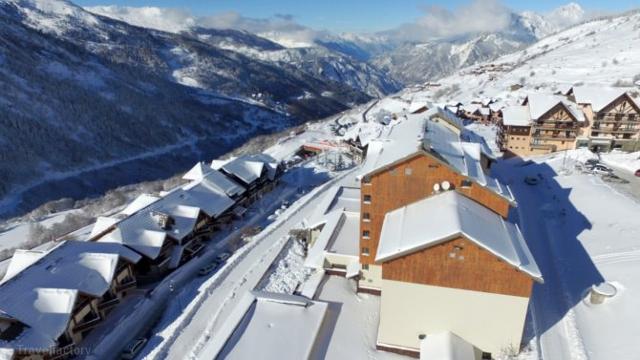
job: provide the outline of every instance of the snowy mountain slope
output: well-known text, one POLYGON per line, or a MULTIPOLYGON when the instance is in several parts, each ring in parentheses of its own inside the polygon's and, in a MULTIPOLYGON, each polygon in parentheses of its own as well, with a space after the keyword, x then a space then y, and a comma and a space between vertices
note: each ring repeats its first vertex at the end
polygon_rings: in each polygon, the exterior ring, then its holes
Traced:
POLYGON ((228 29, 216 29, 199 26, 193 17, 174 21, 164 19, 170 16, 170 10, 146 7, 138 8, 108 6, 87 8, 92 12, 140 26, 163 30, 184 36, 191 36, 218 49, 231 52, 235 56, 243 56, 298 73, 314 78, 346 85, 357 91, 376 97, 396 92, 400 89, 400 85, 383 72, 371 66, 361 59, 345 52, 335 51, 329 46, 316 46, 306 43, 292 43, 280 39, 278 33, 266 33, 252 34, 248 32, 228 29))
POLYGON ((253 135, 276 130, 308 120, 329 115, 370 99, 368 95, 347 85, 310 75, 305 72, 250 58, 239 53, 214 47, 191 36, 152 31, 91 14, 68 2, 56 0, 0 0, 0 136, 0 212, 28 209, 50 200, 64 196, 83 197, 97 194, 117 185, 170 175, 181 170, 186 160, 223 153, 253 135), (258 91, 261 95, 258 100, 251 96, 258 91), (169 149, 177 154, 163 156, 169 149))
POLYGON ((416 43, 405 43, 389 52, 383 53, 372 59, 372 64, 391 73, 393 77, 406 84, 412 84, 437 80, 442 77, 451 74, 457 70, 474 64, 493 59, 497 57, 523 48, 553 33, 583 20, 585 16, 584 11, 578 4, 571 3, 543 16, 534 12, 510 13, 508 25, 503 29, 495 32, 480 34, 473 33, 461 36, 436 39, 428 42, 416 43))
POLYGON ((527 92, 552 92, 566 90, 572 85, 578 84, 633 87, 640 77, 640 14, 636 11, 619 16, 593 20, 547 37, 524 49, 491 61, 465 68, 453 75, 440 80, 441 86, 436 89, 407 91, 405 95, 429 97, 441 102, 456 101, 466 102, 477 98, 498 98, 512 102, 520 100, 527 92), (511 90, 512 85, 524 86, 515 92, 511 90))

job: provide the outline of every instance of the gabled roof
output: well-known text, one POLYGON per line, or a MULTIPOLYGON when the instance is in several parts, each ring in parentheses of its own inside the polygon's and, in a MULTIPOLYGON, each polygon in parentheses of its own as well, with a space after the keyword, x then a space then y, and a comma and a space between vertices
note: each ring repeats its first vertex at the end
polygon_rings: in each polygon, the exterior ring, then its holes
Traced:
POLYGON ((112 217, 105 217, 101 216, 96 219, 95 225, 94 224, 91 232, 89 238, 93 238, 106 231, 120 221, 119 219, 112 217))
POLYGON ((449 191, 424 199, 387 213, 385 217, 381 233, 379 245, 376 256, 376 262, 384 262, 416 252, 455 238, 459 236, 463 236, 518 269, 526 273, 538 281, 542 281, 542 276, 533 257, 526 244, 518 227, 514 224, 506 221, 500 216, 478 203, 455 191, 449 191))
POLYGON ((450 110, 445 107, 445 109, 438 107, 435 113, 430 116, 430 119, 437 117, 447 122, 451 125, 460 130, 464 129, 465 121, 450 110))
POLYGON ((440 161, 443 161, 450 166, 457 172, 468 177, 480 185, 487 188, 506 199, 511 203, 515 203, 515 199, 507 185, 503 184, 498 180, 489 174, 483 169, 481 159, 481 153, 491 157, 480 143, 476 142, 466 142, 462 141, 459 135, 441 124, 431 121, 427 122, 427 130, 424 140, 424 148, 428 150, 430 154, 435 154, 440 161))
POLYGON ((175 194, 179 196, 183 192, 177 191, 171 193, 161 201, 159 201, 139 212, 119 222, 115 230, 99 239, 100 242, 112 242, 124 244, 150 258, 155 259, 159 254, 167 235, 168 235, 179 242, 192 231, 196 224, 200 208, 192 206, 182 205, 173 199, 175 194), (173 223, 169 229, 163 229, 160 225, 157 218, 160 215, 168 215, 173 219, 173 223))
POLYGON ((531 126, 531 116, 529 112, 529 108, 526 106, 507 106, 502 111, 503 120, 502 121, 505 126, 531 126))
MULTIPOLYGON (((580 86, 578 87, 573 87, 570 91, 574 96, 577 103, 582 104, 590 104, 592 109, 595 113, 599 112, 619 98, 628 94, 629 89, 625 88, 597 87, 580 86)), ((638 108, 640 107, 636 101, 630 95, 629 97, 630 101, 638 108)))
POLYGON ((556 106, 559 105, 563 106, 570 115, 578 122, 583 122, 586 120, 583 112, 577 105, 576 103, 569 101, 565 96, 542 94, 529 94, 525 102, 529 107, 531 119, 536 120, 546 114, 556 106))
POLYGON ((248 159, 247 157, 240 157, 232 160, 222 165, 221 169, 230 174, 235 176, 246 184, 251 184, 259 178, 262 174, 265 164, 265 162, 248 159))
POLYGON ((245 192, 245 188, 238 184, 234 181, 219 171, 211 169, 201 181, 203 185, 218 191, 224 193, 229 196, 239 195, 245 192))
POLYGON ((119 213, 127 215, 131 215, 146 207, 159 200, 161 198, 159 197, 148 194, 141 194, 123 210, 119 213))
POLYGON ((18 258, 10 260, 18 262, 21 266, 9 265, 14 270, 21 267, 20 271, 8 273, 0 287, 0 311, 29 327, 15 341, 15 345, 29 349, 47 349, 55 345, 58 338, 66 330, 78 293, 99 298, 108 290, 113 279, 119 258, 135 263, 140 260, 140 255, 122 245, 91 242, 66 241, 47 252, 38 255, 36 261, 29 261, 26 265, 24 255, 28 252, 18 253, 18 258))
POLYGON ((453 170, 487 188, 515 205, 515 200, 508 187, 490 175, 482 168, 481 159, 481 154, 492 157, 481 143, 461 141, 460 135, 441 123, 433 120, 419 120, 410 118, 397 125, 396 137, 371 142, 363 167, 362 175, 372 175, 409 158, 423 154, 432 156, 439 161, 449 165, 453 170))
POLYGON ((182 178, 186 180, 199 181, 203 179, 204 177, 211 169, 210 167, 205 166, 203 162, 198 162, 195 166, 186 173, 185 174, 182 178))

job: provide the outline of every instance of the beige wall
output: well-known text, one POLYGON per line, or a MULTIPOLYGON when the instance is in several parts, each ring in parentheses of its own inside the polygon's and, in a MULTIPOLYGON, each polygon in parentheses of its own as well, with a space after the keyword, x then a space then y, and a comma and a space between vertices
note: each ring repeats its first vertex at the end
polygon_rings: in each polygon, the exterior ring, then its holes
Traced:
POLYGON ((368 270, 361 269, 361 274, 359 282, 359 287, 364 288, 380 290, 382 286, 382 266, 378 265, 370 264, 368 270))
MULTIPOLYGON (((337 253, 325 252, 326 267, 330 268, 336 265, 342 266, 346 266, 345 267, 353 261, 358 262, 359 258, 358 256, 339 254, 337 253)), ((358 239, 354 239, 355 242, 358 239)))
POLYGON ((382 288, 378 344, 386 346, 419 349, 420 343, 418 336, 439 333, 443 331, 451 331, 483 351, 497 354, 504 350, 519 349, 529 300, 528 298, 416 284, 387 280, 382 280, 382 288))

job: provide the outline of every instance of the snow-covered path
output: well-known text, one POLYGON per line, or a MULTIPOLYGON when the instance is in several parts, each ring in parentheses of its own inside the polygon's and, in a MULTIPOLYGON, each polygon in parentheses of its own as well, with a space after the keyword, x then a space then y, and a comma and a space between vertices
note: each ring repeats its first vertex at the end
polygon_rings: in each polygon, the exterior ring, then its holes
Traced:
MULTIPOLYGON (((640 231, 640 204, 627 194, 617 191, 597 176, 572 171, 573 163, 561 166, 562 156, 552 156, 531 164, 508 161, 498 164, 496 169, 503 179, 508 182, 518 201, 517 220, 543 274, 545 283, 534 287, 530 305, 532 323, 535 334, 534 347, 538 359, 550 360, 561 359, 627 359, 633 351, 635 334, 640 334, 640 325, 637 311, 633 310, 637 303, 631 294, 636 292, 636 285, 640 279, 635 269, 640 268, 640 248, 636 240, 640 231), (600 305, 593 305, 587 300, 590 287, 606 280, 614 284, 618 290, 616 297, 600 305), (528 185, 523 182, 525 176, 535 176, 542 180, 538 185, 528 185)), ((517 359, 529 359, 528 354, 521 354, 517 359)))
POLYGON ((146 359, 173 359, 196 358, 214 353, 216 349, 224 343, 227 333, 234 329, 236 314, 243 313, 250 304, 245 301, 244 295, 255 288, 287 242, 289 230, 308 216, 320 200, 325 191, 335 183, 355 172, 359 168, 355 168, 341 174, 334 179, 313 190, 295 203, 261 233, 248 245, 241 249, 229 260, 232 264, 228 269, 213 276, 198 290, 198 294, 185 308, 182 314, 156 335, 162 338, 160 343, 154 344, 154 348, 147 351, 146 359))

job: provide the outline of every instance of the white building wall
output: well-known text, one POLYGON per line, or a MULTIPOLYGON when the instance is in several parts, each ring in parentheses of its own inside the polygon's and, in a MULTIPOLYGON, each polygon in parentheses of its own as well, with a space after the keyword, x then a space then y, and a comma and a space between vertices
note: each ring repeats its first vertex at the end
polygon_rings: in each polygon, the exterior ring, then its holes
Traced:
POLYGON ((368 269, 361 268, 361 275, 359 281, 359 287, 368 289, 381 290, 382 286, 382 267, 379 265, 370 264, 368 269))
POLYGON ((498 354, 504 350, 519 350, 529 298, 417 284, 386 280, 382 280, 380 319, 378 334, 378 345, 419 350, 420 346, 419 334, 435 334, 445 331, 450 331, 483 351, 498 354))

